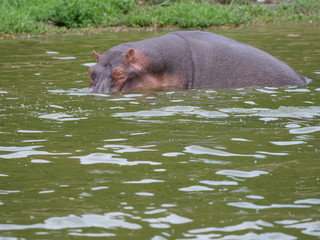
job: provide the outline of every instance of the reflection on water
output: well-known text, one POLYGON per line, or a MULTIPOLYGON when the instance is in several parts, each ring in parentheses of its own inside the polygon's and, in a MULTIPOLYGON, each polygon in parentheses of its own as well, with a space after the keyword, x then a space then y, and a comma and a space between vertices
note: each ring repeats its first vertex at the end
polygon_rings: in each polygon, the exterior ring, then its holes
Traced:
POLYGON ((69 157, 72 158, 79 158, 81 164, 87 164, 104 163, 108 163, 120 165, 126 165, 128 166, 142 164, 158 165, 162 164, 158 162, 146 161, 127 161, 127 159, 123 158, 119 158, 115 156, 119 156, 118 154, 98 153, 93 153, 88 155, 79 157, 69 157))
POLYGON ((102 52, 121 42, 139 40, 164 34, 160 32, 107 33, 103 35, 58 37, 2 40, 0 59, 1 84, 0 89, 1 140, 0 145, 0 239, 138 239, 163 240, 174 239, 267 240, 316 239, 320 238, 319 199, 319 163, 320 111, 319 98, 320 90, 319 47, 320 39, 314 33, 319 32, 318 25, 269 26, 250 29, 236 29, 219 32, 225 35, 251 44, 267 51, 288 63, 304 75, 313 79, 313 83, 307 86, 280 88, 251 88, 227 90, 214 90, 210 89, 170 92, 157 92, 114 94, 91 94, 88 86, 87 67, 93 64, 92 48, 102 52))
POLYGON ((231 153, 219 150, 207 148, 199 146, 193 145, 194 146, 190 146, 186 147, 184 152, 195 154, 200 154, 211 155, 227 157, 233 157, 238 156, 249 157, 247 156, 258 158, 263 158, 266 156, 260 155, 243 154, 239 154, 231 153))
POLYGON ((128 222, 119 218, 127 217, 132 218, 133 216, 126 214, 118 212, 114 212, 112 213, 107 213, 103 215, 91 214, 86 214, 79 217, 75 215, 70 215, 63 217, 53 217, 45 220, 44 223, 41 223, 29 225, 22 225, 6 224, 0 225, 0 230, 15 229, 61 229, 78 228, 82 228, 95 227, 109 229, 121 227, 121 228, 134 229, 140 229, 141 227, 140 225, 128 222))

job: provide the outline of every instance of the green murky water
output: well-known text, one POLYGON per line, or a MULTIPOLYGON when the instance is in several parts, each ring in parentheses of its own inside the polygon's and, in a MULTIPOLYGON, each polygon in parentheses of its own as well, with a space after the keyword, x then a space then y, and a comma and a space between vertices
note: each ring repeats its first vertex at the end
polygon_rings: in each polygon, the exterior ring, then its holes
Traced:
POLYGON ((320 29, 318 24, 280 25, 273 25, 250 29, 237 29, 216 32, 256 46, 278 57, 306 76, 313 79, 313 83, 307 86, 279 89, 275 88, 243 89, 224 91, 215 91, 210 89, 174 92, 134 93, 122 95, 95 95, 88 92, 87 66, 94 61, 90 53, 94 49, 101 52, 122 42, 135 41, 160 35, 164 32, 127 32, 87 36, 66 36, 0 40, 0 140, 0 239, 147 239, 154 240, 177 239, 244 239, 273 239, 280 240, 303 239, 320 239, 320 171, 319 166, 320 152, 320 29))

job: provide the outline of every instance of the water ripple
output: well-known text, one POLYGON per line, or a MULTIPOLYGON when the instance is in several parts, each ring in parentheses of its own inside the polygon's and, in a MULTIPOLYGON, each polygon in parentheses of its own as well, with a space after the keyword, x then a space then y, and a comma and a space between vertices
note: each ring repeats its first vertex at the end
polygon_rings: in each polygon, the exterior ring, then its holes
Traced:
POLYGON ((156 165, 160 165, 161 163, 149 161, 129 161, 128 162, 126 158, 120 158, 118 154, 102 153, 92 153, 92 154, 81 156, 69 157, 72 158, 76 158, 80 159, 80 163, 84 165, 90 164, 105 163, 112 164, 116 164, 122 166, 132 166, 142 164, 156 165))
POLYGON ((31 150, 29 151, 19 151, 14 153, 8 154, 0 155, 0 158, 11 159, 21 158, 25 158, 32 155, 68 155, 72 153, 53 153, 45 151, 39 151, 31 150))
POLYGON ((295 145, 304 144, 307 142, 303 141, 271 141, 273 142, 269 142, 275 145, 282 146, 286 146, 295 145))
POLYGON ((207 148, 195 145, 190 145, 192 146, 185 147, 185 148, 184 152, 188 153, 197 154, 205 154, 218 156, 227 157, 235 156, 250 157, 261 158, 265 158, 265 156, 264 155, 256 154, 240 154, 232 153, 215 149, 207 148))
POLYGON ((284 156, 288 155, 288 153, 274 152, 260 151, 256 151, 256 153, 259 153, 267 155, 280 156, 284 156))
POLYGON ((284 226, 284 228, 288 228, 303 229, 301 232, 307 235, 320 237, 320 222, 318 219, 317 221, 301 223, 298 223, 284 226))
POLYGON ((307 205, 303 205, 285 204, 280 204, 262 205, 258 205, 248 202, 230 202, 232 203, 227 203, 227 205, 236 207, 240 208, 249 209, 264 209, 281 208, 309 208, 312 206, 307 205))
POLYGON ((40 115, 39 118, 54 120, 61 121, 73 121, 78 120, 87 119, 87 117, 77 117, 79 118, 74 117, 71 115, 63 113, 51 113, 53 114, 48 114, 40 115))
POLYGON ((194 186, 185 187, 183 188, 179 188, 180 191, 188 192, 192 192, 207 191, 211 191, 215 189, 203 186, 198 185, 194 185, 194 186))
POLYGON ((108 233, 82 233, 72 232, 68 234, 72 236, 77 236, 92 237, 109 237, 116 236, 116 234, 108 233))
POLYGON ((68 57, 52 57, 52 58, 60 60, 72 60, 77 58, 75 57, 70 57, 72 56, 68 57))
POLYGON ((199 182, 201 183, 214 186, 221 186, 221 185, 223 186, 238 185, 238 182, 234 181, 213 181, 207 180, 203 180, 199 182))
POLYGON ((143 184, 154 183, 165 182, 164 180, 150 179, 143 179, 139 181, 126 181, 122 183, 131 184, 143 184))
POLYGON ((184 153, 176 152, 166 152, 168 153, 163 153, 162 156, 169 157, 175 157, 180 155, 184 155, 184 153))
POLYGON ((247 221, 237 225, 221 227, 212 227, 197 229, 187 231, 190 233, 204 233, 216 231, 223 232, 229 232, 240 231, 248 229, 262 230, 263 228, 260 226, 268 227, 272 227, 273 225, 273 224, 260 220, 256 220, 258 221, 247 221))
POLYGON ((297 204, 320 204, 320 199, 312 198, 308 199, 306 199, 298 200, 293 203, 297 204))
POLYGON ((109 145, 107 145, 102 146, 106 149, 112 149, 114 152, 119 153, 139 152, 146 151, 158 151, 154 149, 150 149, 150 147, 154 147, 156 145, 148 145, 141 147, 136 147, 124 145, 107 144, 109 145))
POLYGON ((281 106, 277 109, 259 108, 223 108, 218 110, 225 113, 231 113, 235 115, 233 116, 255 116, 269 118, 312 118, 316 116, 320 116, 320 107, 316 106, 304 107, 289 107, 281 106))
POLYGON ((19 193, 22 191, 20 190, 0 190, 0 195, 5 195, 13 193, 19 193))
POLYGON ((216 174, 223 175, 231 176, 235 177, 250 178, 257 177, 261 175, 268 174, 270 173, 263 171, 252 170, 254 171, 249 171, 231 170, 219 170, 221 171, 217 171, 216 174))
POLYGON ((218 240, 296 240, 297 238, 293 236, 286 234, 278 232, 268 232, 259 234, 250 232, 243 235, 227 235, 223 237, 220 238, 221 235, 213 234, 207 234, 196 236, 198 235, 194 236, 193 234, 183 234, 187 237, 197 237, 191 239, 198 240, 207 240, 211 239, 218 240))
POLYGON ((150 196, 155 196, 155 194, 154 193, 146 192, 138 192, 134 194, 140 196, 145 196, 149 197, 150 196))
POLYGON ((30 151, 36 148, 39 148, 44 146, 30 146, 20 147, 12 146, 8 147, 0 146, 0 151, 18 152, 19 151, 30 151))
POLYGON ((320 126, 313 126, 311 127, 306 127, 293 129, 289 130, 289 133, 294 134, 304 134, 311 133, 315 132, 320 131, 320 126))
POLYGON ((111 213, 106 213, 102 215, 94 214, 86 214, 78 216, 72 214, 64 217, 52 217, 47 219, 42 223, 28 225, 6 224, 0 224, 0 230, 15 230, 36 229, 40 228, 41 229, 45 229, 54 230, 58 229, 81 228, 90 228, 94 227, 108 229, 120 228, 133 229, 141 229, 142 227, 138 224, 128 222, 123 219, 126 217, 133 218, 133 216, 129 214, 125 214, 120 212, 109 212, 111 213))
POLYGON ((118 117, 141 117, 145 118, 156 117, 163 117, 179 115, 195 115, 196 117, 211 118, 224 118, 229 116, 228 114, 220 112, 221 111, 209 111, 200 109, 200 107, 190 106, 168 106, 170 107, 165 107, 158 109, 133 112, 116 113, 111 116, 118 117))
POLYGON ((180 216, 176 214, 170 213, 169 215, 165 217, 153 218, 146 218, 141 220, 146 222, 153 223, 160 223, 177 224, 183 224, 188 223, 193 221, 194 220, 184 217, 180 216))

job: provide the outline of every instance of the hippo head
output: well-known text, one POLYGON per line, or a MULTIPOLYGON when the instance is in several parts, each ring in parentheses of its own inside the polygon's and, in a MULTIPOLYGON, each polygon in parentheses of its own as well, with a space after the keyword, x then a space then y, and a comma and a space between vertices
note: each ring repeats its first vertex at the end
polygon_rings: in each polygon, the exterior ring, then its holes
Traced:
POLYGON ((100 93, 113 92, 126 91, 134 89, 139 87, 139 78, 144 72, 149 61, 147 56, 139 50, 122 46, 123 47, 118 46, 111 49, 103 54, 99 54, 94 51, 93 52, 96 58, 97 64, 93 65, 89 69, 90 84, 92 88, 92 92, 100 93))

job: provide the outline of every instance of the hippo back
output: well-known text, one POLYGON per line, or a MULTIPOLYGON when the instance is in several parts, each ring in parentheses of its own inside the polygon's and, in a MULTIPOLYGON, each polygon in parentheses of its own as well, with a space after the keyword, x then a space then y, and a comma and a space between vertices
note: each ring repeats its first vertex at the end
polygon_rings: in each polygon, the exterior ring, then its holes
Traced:
POLYGON ((184 39, 189 45, 193 66, 193 81, 192 88, 221 87, 221 88, 228 87, 263 86, 274 86, 274 87, 290 85, 302 85, 307 83, 306 80, 285 63, 265 52, 256 48, 223 36, 211 33, 198 31, 182 31, 173 33, 184 39))

